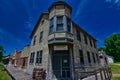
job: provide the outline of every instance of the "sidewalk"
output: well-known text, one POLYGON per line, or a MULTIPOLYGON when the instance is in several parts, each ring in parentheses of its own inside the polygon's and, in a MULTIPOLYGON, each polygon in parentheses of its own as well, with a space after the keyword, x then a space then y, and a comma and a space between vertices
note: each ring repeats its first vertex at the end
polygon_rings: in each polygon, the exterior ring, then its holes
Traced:
POLYGON ((26 73, 21 70, 18 70, 18 69, 11 66, 4 66, 10 75, 16 80, 32 80, 32 75, 30 75, 26 73))

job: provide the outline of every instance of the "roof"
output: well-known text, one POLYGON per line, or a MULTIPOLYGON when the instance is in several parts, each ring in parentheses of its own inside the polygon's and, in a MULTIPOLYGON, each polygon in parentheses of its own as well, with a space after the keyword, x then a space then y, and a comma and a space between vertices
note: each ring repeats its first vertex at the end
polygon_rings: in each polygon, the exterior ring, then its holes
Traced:
POLYGON ((72 20, 73 25, 77 26, 75 27, 77 28, 81 30, 81 31, 85 33, 90 37, 96 41, 97 41, 94 37, 89 34, 78 25, 74 22, 72 20))
POLYGON ((70 5, 63 1, 56 1, 58 2, 54 2, 48 9, 49 12, 54 6, 59 5, 64 5, 68 7, 68 9, 69 7, 72 13, 72 7, 70 5))
POLYGON ((39 17, 37 22, 31 34, 30 33, 30 37, 31 39, 37 29, 40 22, 43 16, 44 15, 48 15, 48 12, 45 12, 41 13, 40 17, 39 17))

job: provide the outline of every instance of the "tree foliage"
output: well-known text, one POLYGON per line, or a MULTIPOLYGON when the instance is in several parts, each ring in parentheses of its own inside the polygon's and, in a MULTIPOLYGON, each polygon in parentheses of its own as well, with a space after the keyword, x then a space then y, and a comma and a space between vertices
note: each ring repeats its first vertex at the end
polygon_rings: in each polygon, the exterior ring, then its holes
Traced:
POLYGON ((4 47, 0 46, 0 62, 1 62, 3 54, 3 48, 4 47))
POLYGON ((111 37, 106 38, 104 43, 106 47, 106 50, 105 50, 107 54, 114 57, 115 62, 120 62, 120 34, 114 34, 110 36, 111 37))
POLYGON ((102 51, 102 50, 106 52, 106 48, 105 47, 102 47, 98 48, 98 51, 102 51))

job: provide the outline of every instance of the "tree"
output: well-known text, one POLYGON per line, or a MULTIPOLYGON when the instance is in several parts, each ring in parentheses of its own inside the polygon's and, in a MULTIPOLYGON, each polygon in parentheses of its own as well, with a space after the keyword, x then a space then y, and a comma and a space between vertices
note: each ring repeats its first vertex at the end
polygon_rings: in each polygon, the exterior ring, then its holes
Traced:
POLYGON ((98 51, 102 51, 102 50, 106 52, 106 48, 105 47, 102 47, 98 48, 98 51))
POLYGON ((4 47, 0 46, 0 62, 1 62, 3 54, 3 48, 4 47))
POLYGON ((106 47, 106 53, 109 55, 114 57, 115 62, 120 62, 120 34, 114 34, 110 36, 111 37, 106 38, 104 43, 106 47))

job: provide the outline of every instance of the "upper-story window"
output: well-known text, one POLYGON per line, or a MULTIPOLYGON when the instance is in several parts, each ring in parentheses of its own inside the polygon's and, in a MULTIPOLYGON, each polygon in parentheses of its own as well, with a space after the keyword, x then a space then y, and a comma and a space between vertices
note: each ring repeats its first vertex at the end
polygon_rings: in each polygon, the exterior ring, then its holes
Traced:
POLYGON ((35 52, 31 53, 31 54, 29 63, 32 64, 34 63, 34 58, 35 52))
POLYGON ((33 47, 35 45, 36 41, 36 36, 34 36, 33 41, 33 47))
POLYGON ((67 19, 67 31, 70 32, 71 32, 71 21, 68 17, 67 19))
POLYGON ((91 39, 89 39, 91 47, 92 47, 92 43, 91 39))
POLYGON ((96 48, 96 44, 97 43, 93 42, 94 44, 95 49, 96 48))
POLYGON ((84 64, 84 60, 83 51, 81 50, 79 50, 80 62, 81 66, 82 65, 84 64))
POLYGON ((41 64, 42 62, 42 51, 37 51, 36 62, 36 64, 41 64))
POLYGON ((40 34, 40 38, 39 42, 42 42, 43 36, 43 31, 41 31, 40 34))
POLYGON ((81 38, 80 33, 77 29, 77 40, 81 41, 81 38))
POLYGON ((57 29, 55 30, 59 31, 63 31, 63 16, 58 16, 57 19, 57 29))
POLYGON ((85 34, 84 37, 84 41, 87 45, 88 44, 87 40, 87 36, 85 34))
POLYGON ((50 21, 50 25, 49 32, 50 33, 54 32, 54 19, 53 17, 50 21))
POLYGON ((41 22, 41 25, 43 25, 44 21, 43 19, 41 22))

